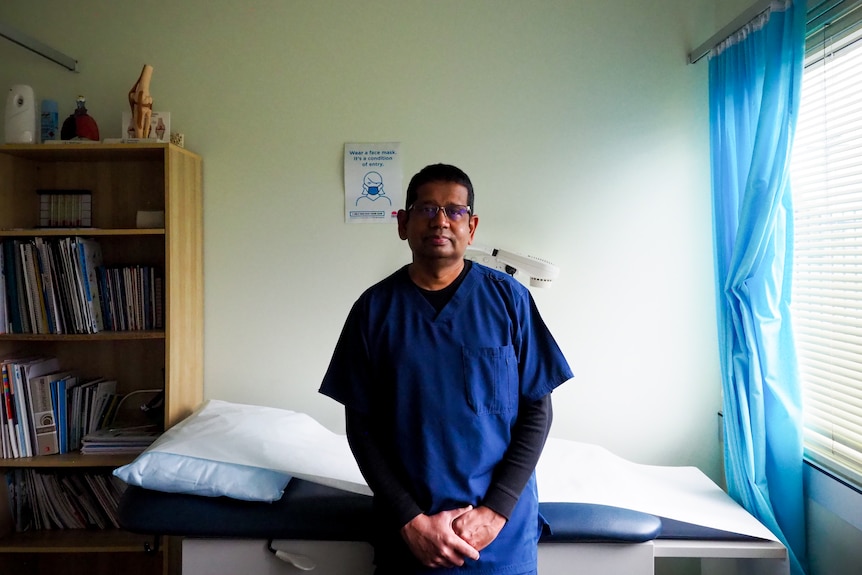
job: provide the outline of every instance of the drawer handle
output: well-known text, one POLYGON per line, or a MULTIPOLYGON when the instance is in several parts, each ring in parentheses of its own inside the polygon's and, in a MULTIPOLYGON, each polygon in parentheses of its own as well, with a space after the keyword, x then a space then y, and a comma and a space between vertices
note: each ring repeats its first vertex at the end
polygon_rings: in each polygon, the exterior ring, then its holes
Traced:
POLYGON ((315 569, 316 563, 310 558, 306 556, 281 550, 274 549, 272 545, 272 539, 268 543, 268 550, 272 552, 278 559, 290 564, 300 570, 305 571, 309 571, 315 569))

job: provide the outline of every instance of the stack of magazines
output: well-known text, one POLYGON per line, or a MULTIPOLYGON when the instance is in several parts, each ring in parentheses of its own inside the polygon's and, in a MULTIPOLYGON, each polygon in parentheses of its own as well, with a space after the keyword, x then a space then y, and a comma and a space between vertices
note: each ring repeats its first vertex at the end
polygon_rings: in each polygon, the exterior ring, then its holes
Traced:
POLYGON ((6 476, 10 508, 16 531, 89 528, 106 529, 119 527, 117 516, 118 502, 126 484, 108 473, 85 473, 37 470, 30 468, 9 470, 6 476))
POLYGON ((155 425, 146 425, 145 426, 125 427, 103 428, 83 436, 81 454, 140 454, 158 438, 161 432, 155 425))

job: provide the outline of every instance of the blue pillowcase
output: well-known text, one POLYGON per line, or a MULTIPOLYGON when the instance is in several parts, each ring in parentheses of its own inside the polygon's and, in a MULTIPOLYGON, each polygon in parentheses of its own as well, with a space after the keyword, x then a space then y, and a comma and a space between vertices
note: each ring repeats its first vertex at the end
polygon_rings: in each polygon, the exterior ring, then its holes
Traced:
POLYGON ((154 451, 143 453, 133 462, 115 470, 113 474, 128 484, 159 491, 215 497, 221 496, 250 501, 274 501, 280 498, 291 477, 287 474, 274 470, 212 460, 185 455, 154 451))

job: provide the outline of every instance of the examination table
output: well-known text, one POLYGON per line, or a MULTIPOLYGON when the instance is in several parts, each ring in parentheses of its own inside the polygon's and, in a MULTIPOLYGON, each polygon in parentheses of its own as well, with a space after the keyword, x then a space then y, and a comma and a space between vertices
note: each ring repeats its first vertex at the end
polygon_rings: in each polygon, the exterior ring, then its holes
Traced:
MULTIPOLYGON (((119 524, 128 531, 150 535, 182 536, 182 575, 288 575, 308 569, 319 575, 361 575, 373 573, 371 546, 367 543, 371 498, 344 436, 332 433, 304 413, 210 400, 166 433, 132 463, 114 472, 129 485, 119 503, 119 524), (259 493, 272 477, 279 481, 270 498, 259 493)), ((539 571, 541 575, 652 575, 657 557, 699 558, 702 575, 789 575, 787 551, 776 537, 697 468, 644 465, 626 460, 597 445, 549 437, 536 469, 540 509, 549 526, 539 544, 539 571)))
MULTIPOLYGON (((371 546, 367 542, 371 497, 295 478, 288 485, 282 498, 272 503, 161 492, 130 486, 122 496, 119 513, 122 528, 135 532, 156 535, 182 536, 182 575, 283 575, 308 570, 321 575, 373 574, 371 546)), ((540 574, 617 575, 653 575, 655 557, 696 557, 701 559, 703 574, 715 575, 739 573, 787 575, 786 549, 778 542, 661 517, 629 509, 590 503, 542 502, 539 507, 549 526, 539 542, 539 570, 540 574)))

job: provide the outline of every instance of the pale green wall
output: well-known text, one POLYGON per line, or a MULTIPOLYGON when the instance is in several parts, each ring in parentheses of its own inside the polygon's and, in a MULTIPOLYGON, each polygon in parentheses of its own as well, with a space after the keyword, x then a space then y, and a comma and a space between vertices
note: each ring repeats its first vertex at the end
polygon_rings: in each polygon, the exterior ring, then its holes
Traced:
POLYGON ((408 260, 408 251, 391 225, 344 225, 341 152, 346 141, 401 141, 406 178, 427 163, 446 160, 469 171, 477 188, 478 241, 546 257, 563 268, 561 277, 550 290, 534 292, 539 306, 578 377, 555 393, 554 435, 598 443, 629 459, 644 463, 696 465, 717 480, 720 476, 716 413, 720 406, 711 239, 706 62, 688 66, 686 52, 735 15, 732 5, 711 0, 377 1, 210 1, 6 0, 0 4, 0 20, 79 60, 79 73, 70 72, 11 43, 0 40, 0 85, 31 84, 38 97, 58 99, 64 118, 82 93, 104 136, 118 137, 127 94, 145 62, 155 67, 151 87, 156 110, 171 111, 174 130, 184 132, 188 148, 203 155, 205 170, 205 397, 305 410, 333 429, 342 430, 340 407, 316 392, 346 312, 361 290, 408 260))
MULTIPOLYGON (((343 221, 342 146, 351 141, 402 141, 406 177, 429 162, 448 161, 467 169, 476 184, 480 242, 540 255, 560 265, 563 275, 549 291, 534 291, 537 302, 573 366, 578 378, 555 393, 554 435, 598 443, 636 462, 697 466, 718 481, 721 467, 715 412, 720 408, 711 242, 706 63, 686 65, 686 53, 747 7, 749 0, 558 0, 320 1, 105 0, 3 0, 0 20, 80 60, 75 74, 0 38, 0 88, 22 82, 33 86, 38 97, 58 99, 64 118, 82 93, 104 136, 118 137, 127 94, 145 62, 155 67, 151 89, 157 110, 171 111, 173 126, 205 160, 205 397, 272 405, 308 412, 333 429, 342 429, 340 408, 315 392, 346 312, 360 290, 409 259, 392 226, 347 226, 343 221)), ((814 575, 852 573, 859 545, 831 546, 824 528, 843 541, 857 541, 860 534, 817 505, 810 513, 814 575)), ((690 572, 690 560, 663 560, 661 573, 690 572)))

